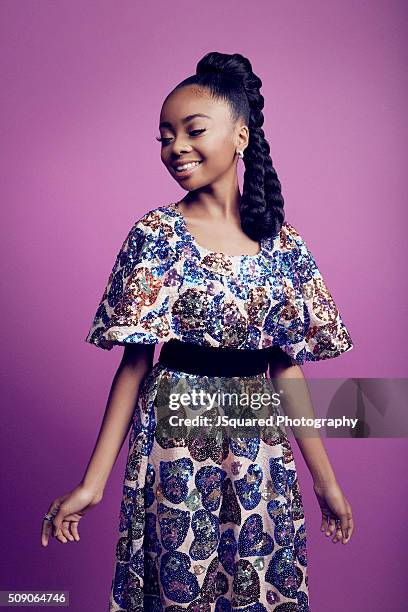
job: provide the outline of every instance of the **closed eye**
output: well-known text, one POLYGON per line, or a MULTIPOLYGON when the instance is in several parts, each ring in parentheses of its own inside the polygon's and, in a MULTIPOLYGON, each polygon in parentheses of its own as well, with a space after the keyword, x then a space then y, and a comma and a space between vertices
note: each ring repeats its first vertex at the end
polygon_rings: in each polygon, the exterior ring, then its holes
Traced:
MULTIPOLYGON (((188 133, 194 137, 200 136, 199 135, 202 133, 206 131, 205 127, 204 129, 194 130, 188 133)), ((167 144, 167 141, 170 141, 171 139, 172 138, 156 137, 156 140, 163 143, 163 144, 167 144)))

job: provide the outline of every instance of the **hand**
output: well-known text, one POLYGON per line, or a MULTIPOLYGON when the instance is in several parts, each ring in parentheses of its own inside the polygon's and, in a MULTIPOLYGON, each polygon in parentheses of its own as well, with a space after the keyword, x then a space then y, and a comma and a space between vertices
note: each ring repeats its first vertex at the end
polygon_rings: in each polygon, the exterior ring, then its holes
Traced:
POLYGON ((325 532, 326 536, 330 537, 335 534, 332 542, 336 543, 341 540, 343 544, 348 543, 354 530, 354 524, 352 514, 352 509, 341 488, 337 482, 334 481, 329 483, 314 483, 313 487, 322 512, 322 521, 320 530, 325 532))
POLYGON ((52 522, 43 519, 41 534, 41 542, 44 547, 48 545, 49 536, 52 530, 55 538, 62 543, 69 541, 79 541, 78 524, 81 518, 92 508, 102 500, 102 493, 96 492, 80 484, 70 492, 54 500, 46 513, 55 515, 52 522))

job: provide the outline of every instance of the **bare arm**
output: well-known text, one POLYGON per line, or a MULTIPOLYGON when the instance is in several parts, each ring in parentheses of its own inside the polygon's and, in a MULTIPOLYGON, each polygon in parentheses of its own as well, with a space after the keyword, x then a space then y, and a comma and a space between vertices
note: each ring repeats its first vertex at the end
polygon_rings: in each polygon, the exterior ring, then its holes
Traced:
MULTIPOLYGON (((306 380, 299 365, 292 365, 290 359, 281 351, 274 354, 274 359, 269 364, 270 377, 275 380, 283 391, 284 405, 284 413, 291 418, 297 418, 303 416, 307 418, 316 418, 306 380), (297 380, 291 384, 290 380, 297 380)), ((307 427, 299 428, 293 427, 292 430, 296 438, 297 443, 314 482, 319 484, 332 482, 336 480, 335 475, 322 440, 316 428, 309 432, 311 437, 306 437, 308 431, 307 427)))
MULTIPOLYGON (((333 537, 332 542, 336 543, 340 541, 344 544, 349 542, 354 529, 354 524, 351 506, 338 483, 321 438, 317 430, 313 428, 309 438, 307 428, 297 431, 297 427, 292 427, 296 440, 313 480, 313 486, 322 514, 320 529, 327 536, 333 537)), ((293 365, 290 358, 280 349, 273 353, 269 365, 270 376, 274 381, 274 386, 278 391, 283 390, 282 398, 286 398, 283 402, 284 412, 288 417, 293 418, 303 416, 307 418, 315 418, 314 411, 308 387, 302 371, 299 365, 293 365)))
POLYGON ((80 483, 69 492, 54 499, 50 505, 47 512, 53 519, 43 520, 41 524, 41 545, 47 547, 51 533, 56 540, 62 543, 80 540, 78 526, 81 519, 85 514, 102 500, 105 485, 126 437, 128 433, 139 393, 140 384, 152 367, 154 354, 154 345, 134 344, 136 345, 126 345, 121 362, 115 374, 109 395, 104 415, 96 443, 84 475, 80 483))
POLYGON ((102 498, 103 491, 112 469, 128 433, 137 399, 141 381, 152 366, 154 354, 154 345, 134 344, 136 345, 126 345, 121 362, 114 377, 101 426, 95 446, 81 483, 85 487, 93 491, 98 497, 102 498))

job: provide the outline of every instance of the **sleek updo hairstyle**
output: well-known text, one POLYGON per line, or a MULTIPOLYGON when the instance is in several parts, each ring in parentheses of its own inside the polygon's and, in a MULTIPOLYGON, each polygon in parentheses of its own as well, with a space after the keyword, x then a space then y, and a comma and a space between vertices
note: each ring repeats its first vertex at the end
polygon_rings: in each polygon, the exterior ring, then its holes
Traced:
POLYGON ((243 161, 245 165, 243 190, 240 207, 241 226, 244 232, 255 241, 265 237, 274 237, 279 233, 284 220, 284 201, 281 191, 281 185, 271 159, 269 146, 262 128, 264 117, 262 110, 264 106, 264 99, 260 91, 263 82, 252 70, 251 62, 240 54, 225 54, 217 52, 210 52, 199 61, 196 68, 196 74, 185 79, 176 86, 174 90, 190 85, 196 85, 206 88, 214 99, 221 99, 230 104, 233 123, 242 117, 249 130, 249 141, 244 153, 243 161))

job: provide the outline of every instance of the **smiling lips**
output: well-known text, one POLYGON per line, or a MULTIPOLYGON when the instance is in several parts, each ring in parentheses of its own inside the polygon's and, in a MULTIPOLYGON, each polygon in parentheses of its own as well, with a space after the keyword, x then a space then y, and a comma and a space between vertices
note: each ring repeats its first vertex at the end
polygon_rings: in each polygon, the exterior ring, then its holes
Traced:
POLYGON ((173 166, 174 172, 177 179, 181 179, 181 180, 189 178, 201 164, 203 162, 199 162, 193 161, 195 162, 191 162, 177 166, 173 166), (180 170, 176 169, 178 168, 182 168, 180 170))
POLYGON ((197 166, 201 164, 201 160, 193 160, 188 162, 184 162, 183 164, 174 164, 173 167, 176 171, 176 172, 188 170, 197 166))

